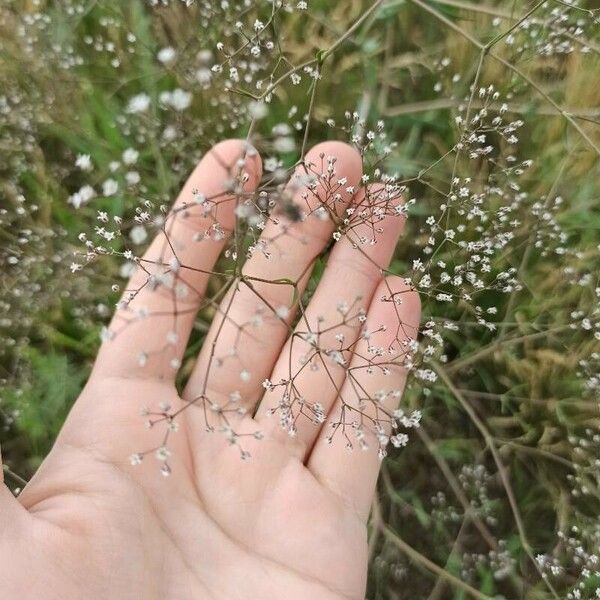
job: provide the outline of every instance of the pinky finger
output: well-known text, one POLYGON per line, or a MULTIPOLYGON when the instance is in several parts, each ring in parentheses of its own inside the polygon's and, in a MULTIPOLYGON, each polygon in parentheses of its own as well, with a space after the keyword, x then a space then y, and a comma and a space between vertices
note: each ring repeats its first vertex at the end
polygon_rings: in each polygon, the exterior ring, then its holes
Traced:
POLYGON ((321 483, 336 493, 347 503, 354 507, 363 520, 367 520, 377 480, 381 460, 378 449, 384 447, 387 435, 397 435, 392 441, 402 444, 403 432, 391 432, 392 417, 405 386, 407 369, 406 365, 410 359, 412 343, 417 335, 421 310, 419 296, 402 278, 393 276, 382 281, 373 297, 367 316, 366 331, 370 333, 359 341, 347 372, 346 379, 309 458, 307 466, 321 483))

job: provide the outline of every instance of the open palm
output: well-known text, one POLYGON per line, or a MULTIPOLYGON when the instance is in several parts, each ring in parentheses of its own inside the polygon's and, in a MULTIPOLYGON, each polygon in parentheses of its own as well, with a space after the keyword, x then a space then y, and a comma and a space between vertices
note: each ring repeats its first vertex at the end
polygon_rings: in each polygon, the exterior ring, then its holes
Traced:
POLYGON ((331 189, 303 178, 301 165, 287 189, 296 214, 284 211, 268 220, 254 251, 220 297, 210 298, 206 288, 214 265, 231 236, 238 236, 236 218, 243 194, 251 194, 261 178, 260 157, 238 140, 219 143, 206 155, 187 182, 163 228, 141 260, 110 327, 93 372, 46 461, 16 501, 3 485, 0 489, 0 585, 3 599, 84 599, 360 599, 364 597, 367 563, 366 523, 379 468, 377 449, 388 432, 356 434, 356 418, 379 423, 378 411, 391 415, 406 374, 399 357, 405 355, 419 323, 419 298, 400 277, 383 277, 401 229, 402 219, 383 218, 377 242, 358 252, 351 236, 361 236, 360 227, 336 242, 310 303, 293 330, 294 311, 316 258, 331 241, 340 214, 364 201, 361 158, 351 147, 335 142, 322 143, 309 152, 304 163, 332 168, 337 188, 327 214, 317 209, 331 189), (213 308, 215 316, 184 392, 178 395, 174 381, 198 308, 213 308), (296 414, 289 406, 290 398, 278 382, 290 378, 290 365, 294 365, 293 383, 296 414), (379 402, 351 405, 358 386, 366 397, 379 396, 379 402), (149 432, 139 414, 144 410, 155 425, 149 432), (349 443, 369 450, 348 450, 349 443))

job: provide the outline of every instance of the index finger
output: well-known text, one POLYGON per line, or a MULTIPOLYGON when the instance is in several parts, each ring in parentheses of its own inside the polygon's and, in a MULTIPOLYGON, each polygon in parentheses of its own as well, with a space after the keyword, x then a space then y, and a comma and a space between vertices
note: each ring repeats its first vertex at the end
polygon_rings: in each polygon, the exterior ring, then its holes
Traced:
POLYGON ((177 372, 197 311, 203 304, 207 284, 215 262, 223 250, 235 225, 235 209, 238 201, 252 193, 260 180, 262 172, 261 160, 256 150, 241 140, 228 140, 215 145, 204 157, 188 179, 169 214, 160 225, 158 233, 143 257, 136 259, 132 257, 137 268, 128 285, 110 325, 96 363, 95 373, 127 376, 136 375, 171 379, 177 372))

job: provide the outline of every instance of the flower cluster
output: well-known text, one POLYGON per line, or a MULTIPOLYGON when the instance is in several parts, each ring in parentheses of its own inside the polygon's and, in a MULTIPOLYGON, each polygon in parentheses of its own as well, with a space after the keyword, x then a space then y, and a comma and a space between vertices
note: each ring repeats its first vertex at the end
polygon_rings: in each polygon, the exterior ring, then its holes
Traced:
MULTIPOLYGON (((108 345, 136 325, 151 327, 162 318, 135 301, 144 289, 169 302, 173 322, 156 345, 135 348, 133 360, 142 371, 162 368, 184 388, 200 348, 211 356, 199 393, 178 404, 171 401, 144 408, 140 423, 149 426, 148 447, 132 448, 132 464, 151 458, 165 477, 178 465, 173 443, 186 410, 200 414, 206 428, 222 436, 247 460, 249 445, 266 434, 251 420, 245 388, 261 384, 274 425, 290 436, 322 427, 329 441, 384 457, 378 516, 403 537, 400 545, 373 536, 374 572, 370 597, 393 597, 383 586, 410 583, 413 597, 443 597, 452 580, 428 581, 420 568, 446 564, 467 586, 506 597, 594 598, 597 593, 598 399, 600 392, 600 308, 597 169, 600 152, 597 99, 598 11, 591 3, 568 1, 497 3, 360 1, 342 4, 292 0, 266 2, 190 0, 21 2, 8 0, 0 8, 0 144, 2 148, 0 219, 0 384, 0 417, 8 437, 32 421, 34 354, 62 353, 74 372, 86 373, 100 336, 108 345), (306 313, 336 243, 348 246, 356 258, 376 254, 393 223, 405 226, 393 258, 377 275, 400 275, 407 290, 418 291, 424 309, 420 326, 397 319, 392 326, 368 319, 368 300, 340 286, 327 318, 306 313), (253 192, 247 191, 243 163, 232 165, 224 186, 234 205, 234 220, 224 222, 219 198, 201 189, 188 189, 174 210, 171 203, 187 176, 215 142, 232 137, 244 139, 247 155, 259 150, 264 173, 253 192), (195 231, 188 244, 222 245, 221 257, 209 274, 187 353, 179 357, 177 323, 198 295, 187 283, 194 269, 178 259, 180 241, 171 233, 182 221, 195 231), (304 281, 245 277, 244 264, 259 259, 272 266, 284 255, 292 227, 302 223, 331 229, 304 274, 304 281), (248 339, 265 339, 280 326, 289 336, 277 375, 258 375, 245 348, 248 339), (331 155, 307 162, 309 147, 324 139, 340 139, 356 147, 365 164, 359 181, 350 182, 331 155), (253 294, 247 316, 236 321, 222 301, 233 288, 253 294), (336 395, 334 411, 303 386, 305 373, 323 382, 323 392, 336 395), (210 322, 227 322, 233 334, 211 352, 210 322), (290 300, 271 302, 258 286, 286 286, 290 300), (233 392, 220 397, 212 385, 224 370, 231 374, 233 392), (150 260, 144 254, 156 236, 166 243, 150 260), (368 378, 384 383, 365 391, 368 378), (397 549, 411 545, 410 561, 397 549)), ((388 290, 376 300, 402 315, 404 294, 388 290)))

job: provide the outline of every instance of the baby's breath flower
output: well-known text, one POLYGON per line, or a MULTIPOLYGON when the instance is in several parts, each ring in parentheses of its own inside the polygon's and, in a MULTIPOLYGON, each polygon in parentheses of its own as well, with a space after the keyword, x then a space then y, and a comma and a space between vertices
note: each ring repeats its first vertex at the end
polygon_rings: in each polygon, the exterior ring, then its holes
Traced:
POLYGON ((142 93, 132 97, 129 101, 127 108, 127 112, 131 114, 140 113, 147 111, 150 105, 151 101, 150 97, 146 94, 142 93))

